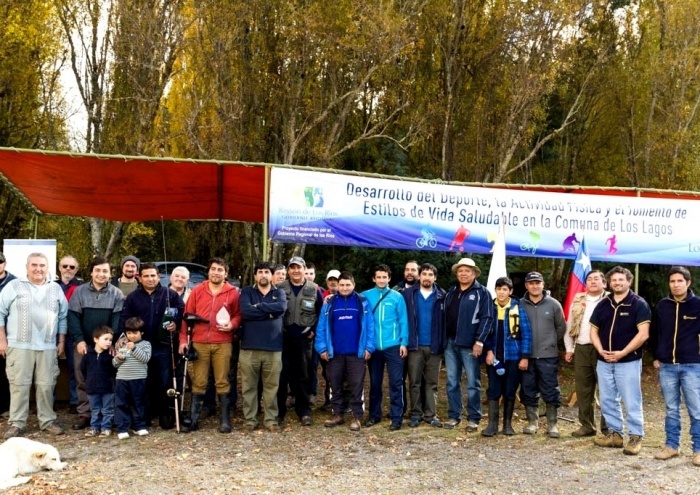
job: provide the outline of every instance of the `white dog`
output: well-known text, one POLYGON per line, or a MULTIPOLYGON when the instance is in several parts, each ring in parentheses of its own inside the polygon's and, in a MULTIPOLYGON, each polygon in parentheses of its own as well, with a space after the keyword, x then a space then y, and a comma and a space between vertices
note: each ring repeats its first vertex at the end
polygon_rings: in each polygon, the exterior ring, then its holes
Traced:
POLYGON ((57 449, 51 445, 20 437, 12 437, 0 445, 0 490, 19 485, 27 482, 32 478, 28 476, 15 477, 44 470, 60 471, 66 467, 66 463, 61 461, 57 449))

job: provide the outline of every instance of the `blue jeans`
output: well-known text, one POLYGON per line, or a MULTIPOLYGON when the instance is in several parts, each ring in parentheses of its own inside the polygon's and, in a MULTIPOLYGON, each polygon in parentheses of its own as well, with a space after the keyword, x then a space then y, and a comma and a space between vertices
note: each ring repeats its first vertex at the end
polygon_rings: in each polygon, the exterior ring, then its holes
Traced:
POLYGON ((102 431, 111 430, 114 413, 114 393, 108 393, 106 394, 88 394, 88 398, 91 410, 91 417, 90 426, 92 430, 102 431))
POLYGON ((482 416, 481 407, 481 388, 479 359, 473 356, 471 348, 455 345, 454 339, 448 339, 444 355, 447 377, 446 389, 448 401, 448 418, 460 421, 462 412, 461 378, 464 370, 467 375, 467 420, 478 424, 482 416))
POLYGON ((681 392, 687 408, 690 420, 690 434, 692 441, 694 453, 700 453, 700 364, 674 364, 660 363, 659 379, 661 390, 666 406, 665 429, 667 446, 677 450, 680 446, 681 424, 680 408, 681 398, 681 392))
POLYGON ((601 405, 601 411, 605 418, 609 430, 622 435, 623 431, 623 417, 621 405, 621 401, 625 403, 627 414, 627 425, 630 435, 644 436, 644 426, 641 383, 642 360, 640 359, 631 362, 609 363, 599 360, 596 369, 598 380, 601 405))
POLYGON ((370 385, 370 395, 369 410, 370 418, 376 421, 382 420, 382 400, 383 398, 382 387, 385 363, 387 368, 390 400, 390 417, 392 422, 402 424, 404 404, 403 381, 403 360, 400 356, 399 351, 399 346, 395 346, 380 350, 375 350, 369 361, 370 385))

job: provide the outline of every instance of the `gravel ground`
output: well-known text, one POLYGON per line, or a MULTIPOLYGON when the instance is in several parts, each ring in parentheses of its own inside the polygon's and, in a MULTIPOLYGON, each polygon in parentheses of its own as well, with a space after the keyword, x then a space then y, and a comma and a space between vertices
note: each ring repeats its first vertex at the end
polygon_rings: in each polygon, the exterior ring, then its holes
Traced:
MULTIPOLYGON (((389 433, 387 421, 358 433, 349 432, 346 425, 333 429, 324 428, 322 423, 330 414, 316 410, 314 427, 302 427, 294 417, 289 417, 281 433, 262 431, 243 433, 239 413, 234 420, 235 431, 229 435, 217 434, 215 418, 206 419, 200 432, 179 435, 153 427, 151 435, 122 441, 115 439, 87 439, 79 432, 70 431, 59 438, 36 432, 31 438, 55 444, 69 465, 63 473, 37 473, 29 484, 9 490, 8 494, 225 494, 303 494, 307 493, 388 494, 458 493, 469 494, 612 494, 625 493, 698 494, 697 480, 700 469, 691 465, 687 431, 687 419, 684 415, 683 456, 665 462, 653 460, 653 453, 663 446, 663 402, 660 398, 654 370, 646 370, 644 379, 646 436, 640 456, 624 456, 620 449, 605 449, 593 446, 591 438, 575 439, 569 435, 578 424, 560 420, 561 440, 548 439, 544 433, 545 420, 541 417, 540 432, 535 436, 520 435, 524 421, 514 419, 517 436, 487 438, 459 429, 438 429, 425 425, 389 433)), ((576 418, 576 408, 563 407, 559 410, 563 417, 576 418)), ((69 426, 75 417, 61 410, 59 418, 69 426)), ((523 409, 516 409, 516 415, 524 416, 523 409)), ((37 424, 29 424, 30 432, 35 430, 37 424)))

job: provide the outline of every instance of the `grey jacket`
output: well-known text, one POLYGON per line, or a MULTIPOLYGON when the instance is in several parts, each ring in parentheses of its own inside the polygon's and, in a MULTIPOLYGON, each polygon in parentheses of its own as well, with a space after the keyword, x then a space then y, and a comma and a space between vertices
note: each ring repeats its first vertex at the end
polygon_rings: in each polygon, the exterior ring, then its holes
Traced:
POLYGON ((558 340, 563 338, 566 330, 566 323, 561 304, 555 299, 545 292, 543 299, 536 304, 531 301, 528 293, 520 300, 526 312, 532 328, 532 352, 530 358, 549 358, 558 357, 558 340))

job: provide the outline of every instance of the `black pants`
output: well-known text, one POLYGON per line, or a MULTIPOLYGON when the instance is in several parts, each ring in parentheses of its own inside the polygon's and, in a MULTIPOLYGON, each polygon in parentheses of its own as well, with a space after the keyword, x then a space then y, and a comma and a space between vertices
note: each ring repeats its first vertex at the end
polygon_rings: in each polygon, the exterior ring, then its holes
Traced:
POLYGON ((308 339, 294 339, 285 335, 282 354, 282 369, 277 397, 280 421, 284 418, 287 411, 286 403, 288 387, 292 392, 295 398, 295 412, 300 418, 311 414, 309 401, 311 381, 309 374, 309 364, 312 358, 312 341, 308 339))
POLYGON ((358 419, 362 418, 364 411, 364 385, 366 365, 365 360, 357 357, 357 355, 335 355, 327 364, 327 372, 330 383, 330 402, 333 415, 342 415, 343 411, 343 385, 346 379, 350 390, 350 405, 353 415, 358 419))

